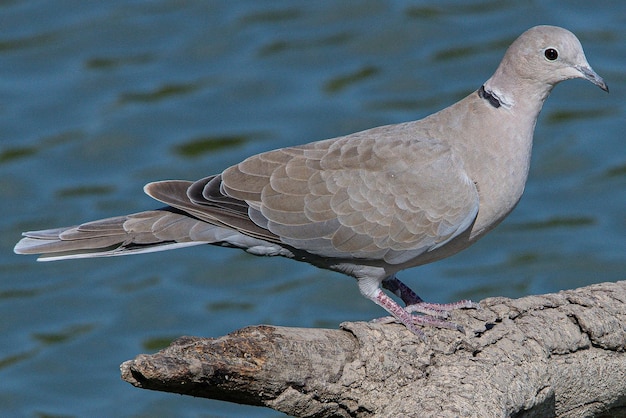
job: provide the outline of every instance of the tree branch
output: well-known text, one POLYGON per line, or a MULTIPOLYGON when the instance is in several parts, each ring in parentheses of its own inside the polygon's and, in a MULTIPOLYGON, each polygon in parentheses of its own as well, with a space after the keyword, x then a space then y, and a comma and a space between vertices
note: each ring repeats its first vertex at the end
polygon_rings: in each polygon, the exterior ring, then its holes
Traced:
POLYGON ((491 298, 481 301, 481 310, 453 311, 452 320, 465 328, 467 335, 448 329, 425 329, 428 339, 425 344, 401 325, 344 322, 339 330, 288 328, 262 325, 244 328, 217 339, 181 337, 165 349, 152 355, 141 355, 121 365, 122 378, 137 387, 268 407, 296 416, 332 416, 355 417, 382 416, 514 416, 518 417, 545 416, 569 417, 626 415, 626 281, 594 285, 575 290, 518 299, 491 298))

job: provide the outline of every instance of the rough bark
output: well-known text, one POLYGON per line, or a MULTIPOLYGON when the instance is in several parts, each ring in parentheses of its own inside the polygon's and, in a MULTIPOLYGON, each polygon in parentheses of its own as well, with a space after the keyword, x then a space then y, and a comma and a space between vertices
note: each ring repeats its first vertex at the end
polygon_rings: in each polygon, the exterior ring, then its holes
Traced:
POLYGON ((287 328, 262 325, 245 328, 216 339, 185 337, 177 339, 167 348, 152 355, 141 355, 121 365, 122 378, 137 387, 270 407, 294 416, 339 417, 398 416, 547 417, 626 416, 626 281, 594 285, 580 289, 518 299, 491 298, 480 301, 482 310, 461 310, 453 313, 452 320, 465 328, 465 334, 447 329, 425 329, 428 340, 425 344, 399 324, 343 323, 340 330, 287 328))

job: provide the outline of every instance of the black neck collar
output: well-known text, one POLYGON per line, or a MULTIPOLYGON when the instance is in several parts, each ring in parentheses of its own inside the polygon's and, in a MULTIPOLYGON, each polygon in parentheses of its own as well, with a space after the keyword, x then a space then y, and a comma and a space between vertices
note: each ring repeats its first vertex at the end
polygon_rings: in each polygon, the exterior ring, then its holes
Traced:
POLYGON ((501 105, 501 101, 490 92, 485 90, 484 86, 485 85, 481 86, 478 92, 479 97, 488 101, 490 105, 491 105, 495 108, 499 108, 501 105))

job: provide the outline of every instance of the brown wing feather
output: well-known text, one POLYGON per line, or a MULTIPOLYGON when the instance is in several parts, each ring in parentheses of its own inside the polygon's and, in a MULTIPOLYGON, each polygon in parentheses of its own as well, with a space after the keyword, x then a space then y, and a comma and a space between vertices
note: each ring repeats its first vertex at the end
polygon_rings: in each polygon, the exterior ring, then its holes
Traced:
POLYGON ((462 164, 449 147, 432 140, 417 140, 410 130, 410 123, 376 129, 344 137, 268 152, 251 157, 223 172, 221 193, 243 201, 258 212, 251 217, 258 226, 268 230, 286 244, 327 257, 382 258, 391 263, 400 263, 443 244, 470 226, 478 211, 478 194, 475 186, 465 173, 462 164), (385 129, 397 130, 391 136, 385 129))
POLYGON ((250 220, 248 216, 248 205, 241 201, 225 196, 206 199, 197 191, 213 187, 212 181, 215 177, 208 177, 194 183, 185 181, 170 180, 150 183, 145 186, 144 190, 151 197, 175 208, 185 212, 194 217, 210 224, 236 230, 244 234, 271 242, 280 242, 277 236, 266 229, 260 227, 250 220))

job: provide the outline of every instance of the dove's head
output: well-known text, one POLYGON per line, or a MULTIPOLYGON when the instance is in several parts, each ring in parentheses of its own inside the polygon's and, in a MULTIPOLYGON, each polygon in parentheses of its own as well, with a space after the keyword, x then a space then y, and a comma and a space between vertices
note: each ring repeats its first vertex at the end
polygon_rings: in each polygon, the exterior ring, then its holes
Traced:
POLYGON ((529 91, 529 86, 534 86, 538 89, 537 93, 545 97, 555 85, 564 80, 575 78, 582 78, 587 80, 608 92, 608 87, 602 78, 591 67, 587 61, 581 43, 574 34, 563 28, 552 26, 537 26, 528 30, 518 37, 508 49, 501 63, 495 73, 484 85, 485 89, 494 92, 504 99, 508 98, 512 104, 516 101, 515 95, 521 91, 529 91))

